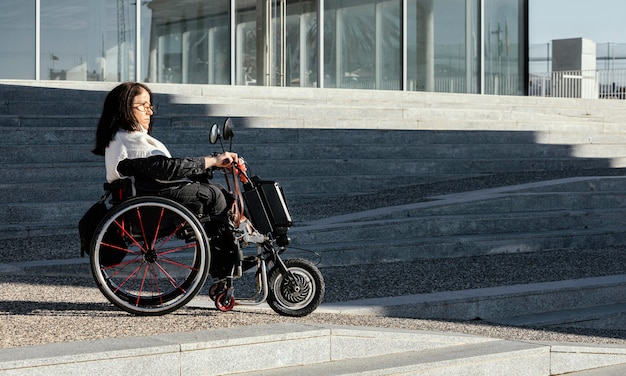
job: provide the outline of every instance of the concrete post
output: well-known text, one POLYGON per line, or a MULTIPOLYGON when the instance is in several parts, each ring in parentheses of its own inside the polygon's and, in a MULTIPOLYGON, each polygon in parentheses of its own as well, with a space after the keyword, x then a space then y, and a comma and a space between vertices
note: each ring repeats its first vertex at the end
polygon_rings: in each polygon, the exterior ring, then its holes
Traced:
POLYGON ((582 38, 552 40, 552 74, 553 96, 579 98, 589 98, 593 99, 598 97, 598 87, 596 69, 596 46, 594 42, 590 40, 582 38))

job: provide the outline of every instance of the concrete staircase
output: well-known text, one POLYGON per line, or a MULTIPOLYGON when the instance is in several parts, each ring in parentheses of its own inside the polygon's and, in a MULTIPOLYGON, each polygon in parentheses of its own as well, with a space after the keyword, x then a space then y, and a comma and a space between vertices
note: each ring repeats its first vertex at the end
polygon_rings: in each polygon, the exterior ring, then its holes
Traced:
MULTIPOLYGON (((253 173, 282 182, 296 223, 291 232, 294 256, 300 250, 319 252, 322 265, 346 265, 361 263, 624 245, 626 178, 620 173, 626 162, 626 102, 415 93, 207 86, 152 85, 157 105, 155 136, 165 142, 175 156, 197 156, 217 150, 207 144, 207 126, 231 116, 236 123, 235 150, 249 160, 253 173), (490 183, 494 175, 505 184, 490 183), (398 202, 396 192, 405 193, 398 202)), ((0 351, 0 374, 47 371, 62 372, 109 369, 115 372, 131 367, 158 374, 230 373, 263 374, 441 374, 445 372, 471 374, 551 375, 578 372, 624 372, 625 351, 622 347, 532 343, 445 334, 281 324, 274 327, 213 331, 200 338, 198 333, 36 347, 0 351), (258 350, 272 350, 269 362, 259 365, 258 350)), ((0 82, 0 195, 0 240, 53 235, 75 237, 77 223, 85 209, 101 196, 104 177, 103 159, 90 153, 103 98, 115 84, 51 82, 4 82, 0 82)), ((467 319, 479 318, 504 325, 559 325, 583 319, 580 327, 608 317, 623 328, 626 276, 610 276, 593 279, 453 292, 389 298, 387 302, 345 302, 320 308, 329 312, 367 314, 371 308, 386 316, 467 319)))
MULTIPOLYGON (((626 102, 416 93, 217 86, 152 85, 157 107, 155 136, 165 142, 175 156, 198 156, 217 150, 207 143, 207 126, 231 116, 236 124, 235 150, 248 159, 255 174, 282 182, 297 224, 293 229, 294 246, 323 251, 323 263, 378 262, 384 250, 384 259, 397 260, 597 245, 623 244, 619 223, 624 216, 623 181, 616 177, 575 180, 557 180, 533 186, 520 185, 493 191, 472 190, 473 199, 444 196, 434 200, 428 197, 388 208, 382 214, 377 207, 389 205, 375 198, 387 190, 403 190, 417 196, 426 185, 439 184, 460 195, 468 195, 464 182, 497 174, 545 174, 604 170, 614 172, 626 162, 626 132, 622 131, 626 114, 626 102), (360 198, 368 198, 368 205, 359 205, 360 198)), ((0 174, 3 202, 0 206, 0 237, 4 238, 75 233, 78 220, 89 205, 100 197, 104 177, 102 158, 92 155, 94 132, 106 92, 115 85, 110 83, 25 82, 1 82, 0 87, 0 174)))
POLYGON ((294 228, 292 234, 295 246, 321 253, 322 264, 335 265, 389 261, 431 259, 446 257, 462 257, 502 253, 545 251, 553 249, 583 249, 621 245, 625 243, 624 223, 626 200, 624 189, 626 178, 621 176, 587 177, 582 176, 434 196, 426 201, 373 209, 309 221, 305 225, 294 228))

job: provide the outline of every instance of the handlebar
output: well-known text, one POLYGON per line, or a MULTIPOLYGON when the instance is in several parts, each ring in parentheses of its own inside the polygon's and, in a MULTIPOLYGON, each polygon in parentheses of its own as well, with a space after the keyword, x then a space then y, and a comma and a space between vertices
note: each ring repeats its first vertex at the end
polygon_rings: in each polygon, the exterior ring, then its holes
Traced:
POLYGON ((224 164, 229 165, 226 167, 222 167, 226 170, 228 170, 239 177, 240 181, 244 184, 249 181, 247 174, 247 169, 245 161, 242 157, 239 157, 237 161, 235 162, 228 158, 224 160, 224 164))

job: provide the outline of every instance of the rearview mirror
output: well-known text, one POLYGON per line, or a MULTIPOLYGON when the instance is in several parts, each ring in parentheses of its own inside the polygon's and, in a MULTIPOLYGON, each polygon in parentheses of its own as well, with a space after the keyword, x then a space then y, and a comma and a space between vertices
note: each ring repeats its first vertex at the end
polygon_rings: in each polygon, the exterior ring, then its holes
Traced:
POLYGON ((233 127, 232 120, 229 118, 227 118, 224 124, 223 135, 224 140, 229 140, 234 137, 233 131, 233 127))
POLYGON ((214 144, 219 140, 220 136, 219 127, 217 124, 213 124, 211 127, 209 136, 209 140, 211 144, 214 144))

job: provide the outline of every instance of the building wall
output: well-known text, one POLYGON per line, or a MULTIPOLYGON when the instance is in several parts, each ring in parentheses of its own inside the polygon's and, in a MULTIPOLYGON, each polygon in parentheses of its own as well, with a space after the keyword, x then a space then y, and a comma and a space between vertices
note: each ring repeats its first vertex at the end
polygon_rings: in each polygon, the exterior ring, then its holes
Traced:
POLYGON ((99 0, 3 0, 0 6, 0 79, 27 79, 93 81, 117 81, 134 80, 164 83, 287 86, 525 95, 527 71, 528 0, 175 0, 154 0, 147 2, 99 0))

